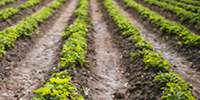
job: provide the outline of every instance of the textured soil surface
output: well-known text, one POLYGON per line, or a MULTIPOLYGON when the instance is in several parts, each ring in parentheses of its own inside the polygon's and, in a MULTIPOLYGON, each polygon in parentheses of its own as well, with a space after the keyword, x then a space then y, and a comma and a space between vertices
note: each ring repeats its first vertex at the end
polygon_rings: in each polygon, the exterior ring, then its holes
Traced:
POLYGON ((161 91, 159 86, 157 86, 155 82, 152 81, 157 72, 153 69, 145 69, 144 62, 143 64, 141 55, 131 60, 130 52, 138 51, 134 44, 129 41, 128 37, 123 37, 122 33, 115 24, 111 17, 109 17, 107 12, 103 5, 102 6, 102 1, 93 0, 90 4, 91 4, 91 10, 92 18, 94 23, 93 28, 89 34, 88 39, 88 53, 86 58, 90 61, 89 65, 85 65, 74 70, 72 69, 69 70, 70 76, 73 77, 73 82, 78 88, 78 90, 81 90, 83 85, 87 89, 89 89, 88 96, 87 93, 81 92, 79 93, 84 96, 86 100, 131 100, 129 99, 136 100, 159 100, 161 96, 162 91, 161 91), (145 73, 144 78, 140 78, 145 73), (118 44, 117 41, 121 41, 118 44))
MULTIPOLYGON (((68 75, 72 77, 71 81, 75 86, 77 88, 78 96, 83 96, 87 100, 161 100, 162 93, 161 86, 154 82, 153 81, 155 75, 156 77, 158 71, 151 67, 150 66, 147 70, 143 61, 143 57, 141 54, 131 59, 130 52, 137 52, 139 49, 131 42, 129 38, 123 35, 123 31, 118 28, 113 20, 109 15, 103 4, 103 0, 90 0, 90 5, 88 13, 92 15, 92 22, 87 22, 91 27, 86 38, 87 40, 87 54, 85 58, 90 63, 82 65, 77 64, 76 68, 67 68, 68 75), (82 89, 85 88, 85 93, 82 89)), ((46 84, 53 73, 59 72, 64 69, 57 70, 57 67, 60 60, 60 52, 64 43, 69 37, 62 39, 61 36, 66 26, 72 24, 76 18, 73 12, 77 9, 77 4, 79 0, 67 0, 59 9, 54 12, 53 16, 48 19, 39 26, 40 33, 37 35, 35 34, 30 37, 21 36, 16 42, 14 47, 8 48, 6 54, 0 61, 0 100, 31 100, 36 94, 32 92, 32 91, 44 86, 46 84)), ((143 38, 151 43, 155 51, 161 54, 163 58, 169 61, 172 67, 170 71, 177 73, 179 76, 183 77, 186 82, 193 84, 194 88, 193 92, 198 100, 200 100, 200 56, 198 54, 200 47, 191 47, 177 44, 177 40, 171 35, 167 40, 168 33, 161 33, 159 29, 150 23, 148 19, 142 19, 137 11, 132 8, 125 8, 125 5, 122 0, 113 0, 113 3, 118 7, 120 11, 136 28, 141 29, 140 33, 143 38)), ((22 17, 26 17, 34 15, 38 11, 46 6, 56 0, 42 0, 41 3, 27 10, 20 11, 17 15, 8 19, 13 23, 11 25, 6 21, 0 22, 0 30, 4 30, 6 28, 11 26, 15 27, 22 19, 22 17)), ((173 21, 179 22, 179 18, 175 15, 156 6, 150 6, 141 0, 136 0, 136 1, 167 18, 173 21)), ((190 25, 185 22, 181 23, 197 34, 198 32, 190 25)), ((16 6, 26 1, 17 0, 15 5, 12 3, 9 5, 16 6)))
MULTIPOLYGON (((21 49, 14 49, 15 51, 17 50, 21 51, 20 53, 12 52, 13 54, 7 54, 7 59, 9 59, 13 65, 12 67, 13 67, 8 74, 4 78, 6 77, 6 81, 1 83, 1 91, 0 89, 1 99, 12 100, 20 99, 29 100, 34 96, 32 90, 34 90, 41 86, 44 82, 48 80, 49 76, 51 76, 52 72, 57 71, 51 69, 56 69, 60 57, 59 52, 61 51, 62 47, 63 40, 61 39, 61 35, 64 30, 66 25, 69 23, 66 23, 70 20, 71 16, 76 8, 76 3, 77 5, 78 0, 74 0, 70 2, 72 3, 67 2, 54 14, 58 14, 60 16, 51 19, 50 17, 49 22, 50 23, 46 23, 49 21, 46 21, 45 25, 50 25, 48 26, 50 27, 41 25, 40 29, 49 29, 45 31, 42 31, 45 33, 39 33, 45 35, 40 37, 42 38, 36 39, 32 39, 34 43, 34 45, 30 46, 31 45, 26 45, 27 43, 26 42, 22 40, 27 51, 23 52, 22 51, 21 49), (22 53, 24 53, 27 52, 24 56, 25 57, 21 57, 22 53), (55 23, 51 23, 51 21, 55 21, 55 23), (16 61, 17 58, 20 61, 16 61)), ((17 47, 19 46, 14 46, 17 47)))
POLYGON ((145 40, 150 42, 154 48, 154 50, 162 55, 164 59, 168 60, 173 68, 169 69, 173 72, 174 72, 185 79, 185 81, 190 83, 194 86, 194 90, 193 91, 198 99, 200 94, 200 85, 199 87, 200 81, 200 74, 198 68, 197 69, 197 70, 193 68, 194 64, 193 62, 197 63, 197 59, 199 59, 194 57, 198 55, 198 53, 194 51, 199 49, 198 48, 194 48, 182 46, 177 47, 176 44, 177 41, 173 39, 175 37, 169 37, 169 39, 167 40, 165 35, 158 30, 160 29, 158 29, 146 19, 147 20, 142 20, 142 19, 135 9, 131 8, 125 8, 125 4, 120 0, 116 0, 115 4, 120 4, 119 8, 121 13, 125 15, 132 23, 135 27, 141 29, 140 33, 142 33, 141 35, 145 40), (192 53, 187 54, 189 52, 185 50, 193 50, 192 53), (192 58, 194 60, 192 60, 188 59, 188 58, 192 58), (178 48, 181 51, 177 51, 178 48))

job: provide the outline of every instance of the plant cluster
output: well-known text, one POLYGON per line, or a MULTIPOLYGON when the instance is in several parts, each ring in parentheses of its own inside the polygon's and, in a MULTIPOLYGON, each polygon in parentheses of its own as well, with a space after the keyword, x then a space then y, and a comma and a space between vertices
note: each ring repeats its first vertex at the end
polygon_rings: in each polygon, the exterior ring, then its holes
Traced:
MULTIPOLYGON (((61 62, 60 60, 59 64, 61 67, 70 66, 75 67, 77 61, 78 62, 82 64, 84 63, 82 62, 87 62, 83 59, 85 58, 87 46, 85 36, 87 36, 87 34, 89 26, 85 24, 85 18, 86 20, 88 16, 87 14, 81 15, 84 13, 83 12, 87 12, 88 8, 89 1, 87 0, 80 0, 79 3, 79 11, 77 11, 76 9, 75 14, 77 18, 72 25, 67 26, 65 30, 66 32, 61 36, 64 38, 66 38, 66 36, 71 35, 70 37, 63 46, 63 48, 61 52, 60 52, 62 57, 61 58, 61 62), (78 12, 81 11, 83 11, 82 12, 78 12)), ((71 100, 83 100, 85 99, 81 96, 82 97, 76 97, 74 96, 78 94, 77 92, 73 92, 75 89, 74 85, 70 82, 71 78, 72 77, 66 76, 67 72, 65 71, 63 71, 58 74, 53 74, 51 78, 50 77, 50 82, 47 83, 46 87, 43 88, 43 87, 37 90, 35 90, 33 91, 37 93, 40 94, 33 98, 35 100, 68 100, 65 98, 69 98, 71 100)))
POLYGON ((0 20, 4 20, 13 15, 16 15, 19 11, 19 9, 15 7, 11 8, 7 8, 0 11, 0 20))
MULTIPOLYGON (((160 72, 168 72, 170 67, 170 65, 168 61, 163 59, 163 57, 159 54, 153 51, 153 47, 151 46, 149 42, 147 42, 143 39, 140 36, 139 30, 134 27, 129 20, 124 17, 120 12, 117 7, 113 4, 111 0, 104 0, 104 6, 106 7, 109 14, 115 22, 116 24, 120 29, 124 31, 123 34, 130 37, 130 38, 140 50, 137 52, 131 53, 131 56, 134 57, 138 55, 138 54, 143 55, 144 58, 143 61, 146 65, 148 67, 153 67, 156 69, 160 70, 160 72)), ((166 88, 167 87, 162 87, 162 89, 167 89, 163 91, 163 96, 161 97, 168 100, 172 100, 170 98, 176 95, 178 95, 178 98, 182 100, 186 100, 186 99, 191 98, 193 98, 190 100, 195 100, 193 96, 195 96, 190 92, 192 91, 185 91, 185 89, 183 88, 176 88, 177 85, 185 86, 186 84, 192 87, 190 84, 183 82, 185 81, 175 83, 174 80, 170 78, 169 82, 165 83, 165 86, 169 86, 166 88), (173 94, 175 93, 186 93, 188 97, 183 96, 185 95, 173 94), (169 85, 169 83, 173 83, 174 82, 174 84, 173 85, 169 85), (167 91, 168 87, 172 90, 168 91, 167 91), (166 96, 166 93, 167 93, 167 95, 171 95, 170 96, 166 96), (183 98, 187 98, 185 99, 183 98)), ((129 0, 124 0, 128 5, 132 5, 133 4, 127 1, 129 0)), ((158 74, 155 78, 154 82, 155 80, 156 82, 156 78, 159 77, 160 74, 158 74)), ((177 74, 173 73, 171 73, 177 76, 178 76, 177 74)), ((161 82, 163 81, 161 80, 157 80, 161 82)), ((167 74, 169 73, 164 73, 167 74)))
POLYGON ((172 5, 165 2, 161 2, 157 0, 145 0, 143 1, 147 2, 152 5, 156 5, 160 7, 165 10, 169 11, 173 11, 172 12, 177 14, 181 19, 179 20, 184 21, 189 21, 187 22, 195 24, 195 27, 198 29, 200 29, 200 16, 197 12, 197 14, 190 11, 186 11, 186 10, 177 6, 172 5))
POLYGON ((160 73, 156 76, 155 77, 153 81, 158 81, 160 85, 165 84, 163 85, 167 84, 165 85, 167 86, 160 88, 163 89, 163 94, 165 94, 161 97, 164 99, 171 100, 196 100, 193 96, 195 95, 192 92, 193 86, 191 84, 187 83, 184 82, 183 78, 180 77, 176 74, 170 72, 168 73, 160 73), (174 95, 171 95, 172 94, 174 95))
POLYGON ((18 7, 7 8, 0 11, 0 20, 5 20, 10 17, 17 14, 20 10, 25 9, 26 9, 35 5, 41 2, 39 1, 41 0, 30 0, 28 1, 24 4, 23 4, 18 7))
POLYGON ((144 7, 136 2, 131 0, 124 0, 125 3, 126 1, 126 6, 128 7, 132 7, 136 9, 141 14, 142 18, 147 18, 152 22, 150 23, 157 25, 155 26, 159 27, 162 32, 164 32, 175 35, 182 40, 177 43, 181 44, 185 44, 191 46, 198 46, 200 43, 200 36, 193 33, 188 30, 190 29, 188 29, 182 25, 178 23, 171 21, 170 21, 158 14, 152 11, 145 7, 144 7))
POLYGON ((177 1, 189 4, 200 6, 200 2, 199 1, 189 0, 177 0, 177 1))
POLYGON ((87 36, 88 28, 90 27, 85 23, 85 19, 89 16, 87 16, 87 12, 89 4, 89 1, 87 0, 80 0, 79 4, 79 8, 73 13, 77 16, 77 18, 73 24, 66 27, 65 31, 67 31, 61 36, 64 38, 69 35, 71 35, 70 37, 63 46, 63 48, 61 52, 60 53, 62 57, 60 62, 59 63, 60 66, 63 67, 75 67, 77 63, 81 63, 79 64, 83 65, 83 63, 87 63, 88 62, 84 60, 86 54, 87 46, 85 36, 87 36))
POLYGON ((50 78, 50 82, 47 83, 45 87, 42 87, 37 90, 34 90, 32 91, 38 94, 40 94, 33 98, 33 100, 67 100, 66 97, 69 97, 70 99, 71 100, 83 100, 85 99, 81 96, 82 97, 74 97, 79 93, 73 91, 75 91, 76 90, 73 83, 70 82, 71 78, 71 77, 66 75, 67 73, 67 71, 63 71, 59 73, 53 73, 52 77, 50 78))
POLYGON ((38 33, 39 31, 38 32, 37 28, 40 23, 42 23, 48 18, 52 15, 55 10, 54 8, 59 8, 60 5, 58 5, 57 6, 58 2, 56 1, 54 2, 53 2, 47 7, 42 9, 34 15, 30 17, 26 18, 16 26, 16 28, 11 27, 0 32, 0 57, 2 57, 2 54, 5 54, 5 51, 4 50, 9 47, 14 46, 14 44, 17 38, 21 36, 22 35, 27 36, 31 36, 34 32, 38 33), (50 5, 57 5, 56 7, 51 8, 53 7, 50 5))
POLYGON ((194 12, 198 12, 198 11, 200 8, 199 6, 195 6, 190 4, 186 4, 181 2, 178 2, 174 0, 157 0, 160 1, 165 2, 170 4, 173 5, 180 7, 181 7, 186 10, 194 12))
POLYGON ((41 2, 39 1, 41 0, 30 0, 28 1, 24 4, 21 5, 17 8, 21 9, 25 9, 33 6, 41 2))
POLYGON ((14 2, 16 0, 3 0, 1 1, 0 2, 0 6, 2 6, 6 4, 14 2))

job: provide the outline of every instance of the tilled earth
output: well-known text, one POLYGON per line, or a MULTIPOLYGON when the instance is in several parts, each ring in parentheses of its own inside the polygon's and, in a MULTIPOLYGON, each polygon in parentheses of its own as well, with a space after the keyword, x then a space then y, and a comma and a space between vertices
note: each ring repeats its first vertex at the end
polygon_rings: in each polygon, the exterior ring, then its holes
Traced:
MULTIPOLYGON (((135 52, 139 50, 130 40, 130 39, 122 34, 123 32, 118 28, 113 20, 109 15, 106 9, 103 5, 103 0, 90 0, 89 12, 92 16, 92 24, 87 37, 87 52, 86 59, 90 63, 82 66, 78 64, 76 68, 68 68, 68 75, 72 77, 71 82, 75 84, 79 96, 83 96, 87 100, 161 100, 162 93, 161 86, 154 82, 152 82, 158 71, 151 67, 147 69, 142 61, 143 57, 139 55, 132 59, 129 52, 135 52), (84 93, 83 87, 88 91, 84 93)), ((73 13, 77 8, 77 4, 79 0, 69 0, 60 7, 52 16, 39 26, 40 31, 39 35, 34 34, 32 37, 20 37, 16 42, 14 47, 8 49, 5 56, 0 60, 0 99, 5 100, 31 100, 36 94, 32 92, 34 90, 44 86, 48 81, 52 74, 61 71, 57 69, 58 63, 60 60, 60 52, 65 41, 61 37, 66 26, 72 24, 76 18, 73 13)), ((161 33, 158 28, 153 25, 146 19, 142 19, 137 11, 132 8, 125 8, 125 4, 120 0, 113 0, 114 4, 119 7, 121 13, 130 20, 135 27, 141 29, 141 35, 146 41, 150 41, 155 51, 163 55, 163 58, 168 60, 173 68, 169 69, 173 72, 177 73, 179 76, 184 77, 185 81, 193 84, 194 88, 193 92, 194 92, 198 100, 200 93, 200 86, 198 85, 200 81, 200 63, 199 61, 200 57, 197 55, 199 47, 190 47, 177 45, 173 35, 168 40, 166 39, 167 33, 161 33)), ((14 25, 10 25, 6 22, 1 22, 5 24, 5 25, 0 26, 0 31, 10 26, 14 26, 23 19, 20 18, 23 17, 31 16, 38 11, 46 6, 55 0, 46 1, 48 0, 43 0, 41 3, 35 6, 35 10, 31 9, 22 11, 18 15, 19 19, 15 16, 10 18, 10 19, 14 25)), ((138 2, 154 11, 161 13, 162 16, 166 16, 171 20, 179 21, 178 17, 171 13, 163 11, 155 6, 150 6, 139 0, 135 0, 138 2)), ((186 26, 194 32, 199 32, 194 29, 186 26)))

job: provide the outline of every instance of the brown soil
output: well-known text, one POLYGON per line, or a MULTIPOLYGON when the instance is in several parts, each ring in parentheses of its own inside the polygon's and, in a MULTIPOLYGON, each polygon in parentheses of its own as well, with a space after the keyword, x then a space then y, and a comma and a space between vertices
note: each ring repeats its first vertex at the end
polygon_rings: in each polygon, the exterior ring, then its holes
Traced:
MULTIPOLYGON (((6 8, 15 7, 19 6, 19 5, 23 4, 27 1, 29 0, 15 0, 14 2, 6 4, 7 5, 0 6, 0 11, 6 8)), ((2 1, 3 0, 1 0, 1 1, 2 1)))
POLYGON ((50 18, 44 23, 40 26, 41 35, 35 37, 31 37, 31 40, 28 40, 20 39, 15 43, 19 45, 14 46, 14 49, 9 50, 7 55, 1 60, 6 67, 0 69, 4 69, 12 64, 13 68, 9 70, 9 71, 13 73, 9 74, 7 70, 1 71, 3 72, 7 72, 6 76, 2 76, 1 80, 2 79, 8 79, 5 81, 1 81, 1 88, 0 92, 1 96, 0 95, 1 99, 11 100, 22 99, 29 100, 35 95, 32 91, 44 85, 45 81, 47 81, 50 77, 53 72, 57 72, 56 68, 58 64, 60 58, 60 54, 59 53, 62 48, 62 44, 65 42, 61 39, 61 35, 69 21, 76 7, 78 0, 76 0, 70 1, 70 0, 64 4, 61 8, 56 11, 53 15, 57 15, 58 13, 58 16, 54 16, 50 18), (24 46, 24 52, 22 48, 24 46), (8 61, 9 58, 9 63, 8 61), (20 60, 15 60, 18 59, 20 60))
POLYGON ((93 30, 89 31, 89 36, 87 37, 88 41, 88 47, 86 59, 90 61, 89 65, 85 65, 81 67, 76 68, 75 70, 71 69, 68 70, 73 82, 78 89, 78 90, 82 90, 82 85, 83 86, 88 89, 90 89, 87 96, 83 91, 78 92, 87 100, 127 100, 131 99, 136 100, 147 100, 145 99, 154 100, 160 100, 162 91, 161 91, 159 86, 154 82, 152 81, 157 72, 152 68, 146 70, 141 56, 136 57, 136 58, 131 60, 130 53, 138 50, 133 43, 129 41, 128 37, 123 36, 122 33, 108 14, 106 10, 102 4, 102 0, 98 2, 94 0, 90 2, 92 11, 94 25, 93 26, 93 30), (140 77, 144 74, 142 73, 146 73, 143 78, 140 77), (117 41, 121 42, 117 44, 117 41))
MULTIPOLYGON (((68 75, 72 77, 71 82, 75 84, 79 96, 84 96, 85 100, 157 100, 161 100, 162 92, 161 87, 155 82, 153 80, 158 71, 150 67, 146 70, 145 65, 142 61, 143 57, 139 55, 132 59, 129 52, 136 52, 139 50, 130 40, 130 39, 122 34, 123 31, 118 28, 115 23, 109 15, 106 9, 103 5, 103 0, 91 0, 89 11, 92 15, 93 24, 87 36, 87 51, 86 60, 89 61, 89 64, 81 66, 77 64, 78 67, 74 69, 68 69, 68 75), (82 85, 89 91, 84 93, 82 85)), ((35 90, 45 85, 53 73, 61 71, 56 69, 59 61, 60 61, 60 55, 59 53, 62 49, 62 47, 65 42, 61 39, 61 35, 65 28, 65 26, 72 24, 76 18, 73 13, 77 7, 77 2, 80 0, 68 0, 60 9, 55 12, 51 18, 47 19, 44 23, 40 25, 39 30, 41 31, 39 35, 34 34, 32 37, 20 37, 16 42, 14 47, 9 49, 4 57, 0 61, 0 99, 13 100, 28 100, 37 95, 31 91, 35 90)), ((132 8, 126 9, 122 0, 115 0, 114 2, 119 8, 121 13, 129 19, 135 27, 141 29, 141 35, 146 41, 150 41, 156 52, 158 52, 175 67, 170 70, 185 78, 186 82, 192 83, 194 87, 194 92, 198 100, 199 91, 200 87, 197 85, 199 84, 200 66, 198 51, 200 47, 191 47, 176 45, 177 39, 176 41, 172 35, 167 41, 166 38, 167 33, 161 33, 158 28, 151 24, 148 19, 142 19, 137 11, 132 8)), ((49 3, 45 0, 44 3, 43 7, 49 3)), ((91 24, 88 21, 87 24, 91 24)), ((30 12, 31 15, 32 10, 30 12)))
POLYGON ((192 24, 187 21, 183 21, 183 22, 180 21, 180 17, 177 16, 176 13, 174 13, 170 11, 166 11, 159 7, 160 6, 155 5, 151 5, 147 3, 146 3, 142 0, 135 0, 135 1, 143 6, 148 8, 153 11, 159 14, 167 19, 171 21, 179 22, 180 23, 190 30, 190 31, 195 33, 196 34, 200 35, 200 30, 196 30, 198 29, 194 27, 196 26, 192 24))
MULTIPOLYGON (((182 52, 187 51, 181 47, 171 46, 176 44, 176 41, 172 39, 174 38, 169 37, 169 40, 166 40, 166 35, 162 36, 164 35, 154 26, 147 20, 142 20, 142 19, 136 10, 131 8, 127 9, 128 8, 124 8, 125 6, 123 2, 119 0, 115 0, 122 6, 119 6, 120 11, 132 22, 135 27, 141 29, 141 37, 143 37, 146 41, 150 41, 150 42, 154 48, 155 51, 161 53, 162 56, 163 54, 163 58, 168 60, 171 64, 171 66, 175 66, 170 70, 173 72, 177 73, 179 76, 184 77, 185 81, 190 83, 193 84, 194 88, 193 92, 195 93, 197 99, 200 97, 198 97, 200 94, 200 85, 199 87, 200 79, 200 75, 198 71, 191 68, 192 64, 192 62, 187 59, 188 57, 188 55, 182 55, 182 52), (177 49, 181 49, 182 50, 181 52, 177 51, 177 49), (127 11, 124 11, 125 10, 127 11)), ((191 56, 195 57, 196 54, 195 53, 191 56)), ((194 47, 193 49, 195 50, 194 47)))
POLYGON ((13 25, 15 26, 17 24, 21 21, 24 20, 22 19, 33 15, 40 10, 45 7, 53 1, 56 1, 54 0, 40 0, 42 1, 38 4, 34 6, 29 8, 29 9, 22 10, 18 12, 15 16, 12 16, 6 20, 4 20, 0 21, 1 25, 0 23, 0 31, 2 31, 7 28, 13 25))

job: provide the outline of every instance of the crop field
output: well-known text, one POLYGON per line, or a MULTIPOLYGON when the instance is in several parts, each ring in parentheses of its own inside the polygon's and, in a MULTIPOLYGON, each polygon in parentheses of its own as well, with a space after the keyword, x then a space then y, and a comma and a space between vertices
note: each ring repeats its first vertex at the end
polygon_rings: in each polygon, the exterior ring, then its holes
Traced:
POLYGON ((0 0, 0 100, 200 100, 200 0, 0 0))

